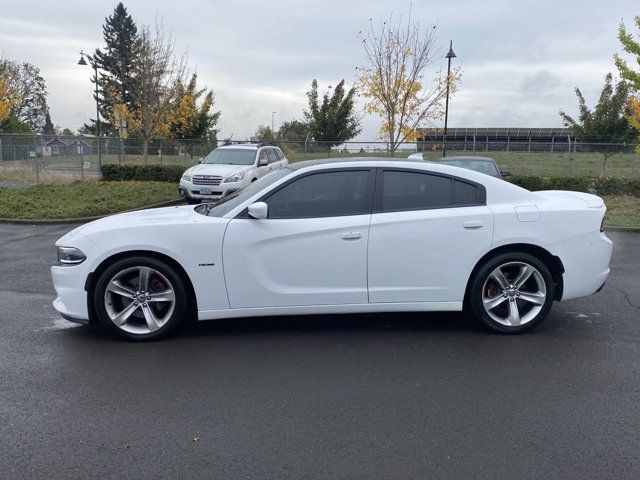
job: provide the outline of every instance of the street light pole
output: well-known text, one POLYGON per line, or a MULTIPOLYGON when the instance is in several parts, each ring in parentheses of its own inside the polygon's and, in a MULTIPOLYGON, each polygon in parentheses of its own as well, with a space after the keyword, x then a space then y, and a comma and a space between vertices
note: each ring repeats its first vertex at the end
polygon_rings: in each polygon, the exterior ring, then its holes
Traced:
POLYGON ((451 60, 457 57, 452 48, 452 41, 450 41, 450 49, 446 56, 444 57, 448 59, 447 79, 446 92, 445 115, 444 129, 443 138, 443 151, 442 153, 443 157, 446 157, 446 140, 448 124, 449 95, 450 91, 450 80, 451 64, 451 60))
POLYGON ((94 60, 92 63, 90 57, 81 50, 80 55, 82 56, 78 62, 79 65, 87 65, 87 62, 85 60, 85 56, 88 58, 94 70, 95 88, 96 110, 97 136, 98 160, 98 171, 101 172, 102 161, 100 140, 101 134, 100 114, 99 109, 99 101, 98 78, 98 71, 97 64, 94 60))
POLYGON ((271 128, 272 136, 274 139, 275 141, 275 133, 274 129, 275 125, 274 119, 275 115, 277 112, 273 111, 275 112, 272 112, 272 121, 271 128))

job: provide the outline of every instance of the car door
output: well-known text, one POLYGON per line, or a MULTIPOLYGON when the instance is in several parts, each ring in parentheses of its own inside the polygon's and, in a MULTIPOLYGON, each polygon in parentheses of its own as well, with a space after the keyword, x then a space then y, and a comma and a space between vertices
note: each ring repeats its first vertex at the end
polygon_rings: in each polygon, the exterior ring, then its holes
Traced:
POLYGON ((373 303, 386 302, 462 302, 467 281, 476 262, 490 249, 493 227, 493 214, 486 204, 486 194, 483 186, 466 180, 422 171, 390 169, 379 169, 373 213, 369 237, 368 269, 369 301, 373 303))
POLYGON ((367 243, 373 196, 374 171, 367 168, 310 172, 296 177, 262 199, 268 205, 268 218, 254 219, 244 212, 229 222, 223 244, 223 255, 225 278, 231 308, 352 304, 364 304, 368 303, 367 280, 367 243))
POLYGON ((259 178, 269 173, 270 169, 268 164, 269 158, 267 152, 268 148, 262 148, 258 153, 256 166, 259 178), (261 161, 267 162, 266 166, 260 166, 261 161))
POLYGON ((276 149, 270 148, 267 149, 267 153, 269 164, 269 171, 271 171, 280 168, 279 158, 278 157, 275 150, 276 149))

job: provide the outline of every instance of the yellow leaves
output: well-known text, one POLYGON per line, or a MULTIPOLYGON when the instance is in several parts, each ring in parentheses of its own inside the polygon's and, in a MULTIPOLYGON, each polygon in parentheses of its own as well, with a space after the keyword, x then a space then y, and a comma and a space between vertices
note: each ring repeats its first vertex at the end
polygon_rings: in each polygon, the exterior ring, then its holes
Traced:
POLYGON ((20 104, 20 96, 18 91, 13 86, 10 81, 10 79, 0 75, 0 123, 4 122, 11 114, 14 108, 20 104))
MULTIPOLYGON (((630 125, 634 128, 640 133, 640 98, 636 97, 631 97, 629 101, 628 108, 629 113, 626 117, 630 125)), ((636 149, 636 153, 640 153, 640 145, 636 149)))

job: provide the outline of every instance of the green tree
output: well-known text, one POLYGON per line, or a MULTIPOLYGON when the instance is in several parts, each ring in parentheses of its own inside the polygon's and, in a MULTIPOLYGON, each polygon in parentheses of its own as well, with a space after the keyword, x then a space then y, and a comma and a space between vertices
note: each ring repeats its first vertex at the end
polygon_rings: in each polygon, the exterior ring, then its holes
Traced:
POLYGON ((207 91, 207 88, 197 88, 197 76, 194 72, 186 86, 181 80, 177 80, 175 105, 170 129, 170 133, 173 138, 186 139, 210 139, 216 137, 217 132, 214 128, 217 123, 221 113, 212 111, 214 103, 214 95, 212 91, 207 91))
MULTIPOLYGON (((640 92, 640 73, 633 70, 623 58, 617 54, 614 56, 615 64, 619 71, 621 78, 627 82, 632 90, 636 92, 640 92)), ((621 23, 619 29, 618 37, 622 45, 624 51, 636 57, 636 61, 640 64, 640 44, 626 28, 623 22, 621 23)), ((640 16, 636 16, 634 20, 637 27, 640 29, 640 16)))
POLYGON ((604 176, 608 159, 616 152, 613 144, 626 143, 634 140, 635 134, 633 127, 629 124, 627 117, 629 110, 629 86, 623 81, 619 81, 614 89, 612 73, 608 73, 605 78, 605 83, 595 108, 590 110, 580 89, 576 87, 575 92, 578 98, 579 116, 577 120, 560 110, 560 115, 565 125, 572 130, 577 140, 584 143, 584 147, 603 155, 602 171, 600 175, 604 176))
POLYGON ((271 143, 275 141, 275 138, 273 132, 269 126, 260 125, 254 135, 250 137, 250 142, 267 142, 271 143))
MULTIPOLYGON (((629 101, 629 111, 627 115, 627 121, 640 133, 640 99, 638 95, 640 92, 640 72, 634 71, 623 58, 616 54, 614 57, 616 65, 623 80, 627 82, 631 92, 635 94, 629 101)), ((635 57, 636 62, 640 65, 640 44, 626 28, 624 23, 620 23, 618 37, 625 52, 635 57)), ((640 16, 636 16, 634 20, 637 27, 640 31, 640 16)), ((640 144, 636 149, 640 154, 640 144)))
POLYGON ((48 110, 45 115, 45 121, 43 129, 43 133, 46 135, 56 135, 56 129, 51 120, 50 112, 48 110))
POLYGON ((307 123, 297 120, 293 120, 283 122, 276 133, 276 139, 281 148, 287 153, 301 152, 304 148, 305 143, 309 134, 309 127, 307 123))
POLYGON ((12 114, 7 118, 0 125, 0 132, 7 133, 33 133, 33 130, 30 126, 23 122, 14 115, 12 114))
MULTIPOLYGON (((132 91, 136 74, 136 63, 141 52, 141 41, 136 24, 121 1, 115 8, 111 16, 106 17, 103 27, 103 36, 106 46, 103 50, 97 48, 92 58, 92 65, 96 64, 100 72, 98 83, 100 114, 105 119, 112 119, 112 111, 114 104, 114 93, 117 93, 118 102, 126 105, 129 111, 133 111, 135 107, 132 91)), ((85 125, 84 131, 93 133, 97 131, 95 122, 92 118, 90 125, 85 125)), ((105 125, 106 133, 110 133, 116 129, 116 125, 105 125)), ((96 79, 92 77, 92 81, 95 85, 96 79)))
POLYGON ((309 132, 315 141, 323 143, 328 149, 351 139, 361 132, 359 118, 354 114, 355 92, 354 87, 345 92, 345 81, 341 80, 331 94, 331 88, 323 94, 321 102, 319 99, 317 79, 313 79, 311 86, 311 90, 307 93, 309 109, 303 113, 308 124, 309 132))

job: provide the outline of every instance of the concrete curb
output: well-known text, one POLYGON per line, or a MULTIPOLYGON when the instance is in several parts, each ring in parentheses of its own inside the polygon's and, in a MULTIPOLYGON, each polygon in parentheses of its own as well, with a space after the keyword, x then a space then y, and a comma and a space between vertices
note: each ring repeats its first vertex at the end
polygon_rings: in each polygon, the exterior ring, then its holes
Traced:
POLYGON ((78 224, 85 223, 112 215, 119 213, 123 213, 148 209, 165 207, 177 205, 184 203, 184 199, 177 199, 150 205, 127 210, 119 212, 115 212, 108 214, 96 216, 67 219, 18 219, 0 218, 0 224, 36 225, 48 225, 71 224, 78 224))
POLYGON ((608 231, 616 231, 625 232, 640 233, 640 227, 630 227, 610 226, 605 226, 604 228, 605 232, 608 231))

